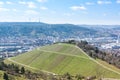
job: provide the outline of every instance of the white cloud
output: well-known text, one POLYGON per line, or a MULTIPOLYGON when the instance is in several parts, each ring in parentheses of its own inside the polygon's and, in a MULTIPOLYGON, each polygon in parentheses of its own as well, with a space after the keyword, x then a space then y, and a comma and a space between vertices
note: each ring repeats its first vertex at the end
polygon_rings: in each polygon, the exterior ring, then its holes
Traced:
POLYGON ((18 3, 23 5, 27 4, 27 3, 23 1, 19 1, 18 3))
POLYGON ((19 1, 18 3, 23 5, 27 5, 29 9, 30 8, 36 8, 36 6, 34 2, 29 2, 19 1))
POLYGON ((120 0, 117 0, 116 3, 120 4, 120 0))
POLYGON ((9 9, 5 8, 0 8, 0 12, 7 11, 9 11, 9 9))
POLYGON ((6 1, 6 4, 14 4, 12 2, 8 1, 6 1))
POLYGON ((39 2, 47 2, 47 0, 36 0, 39 2))
POLYGON ((32 2, 27 2, 29 8, 36 8, 36 5, 32 2))
POLYGON ((44 6, 40 7, 41 10, 47 10, 48 8, 44 6))
POLYGON ((19 11, 16 9, 15 9, 11 9, 15 12, 19 11))
POLYGON ((97 1, 98 4, 103 4, 103 2, 101 1, 97 1))
POLYGON ((51 11, 52 14, 56 14, 58 12, 55 11, 51 11))
POLYGON ((87 9, 83 6, 74 6, 70 7, 72 10, 85 10, 87 9))
POLYGON ((26 13, 24 14, 28 14, 37 15, 38 13, 38 12, 34 10, 28 10, 24 12, 26 13))
POLYGON ((105 1, 99 0, 96 2, 99 4, 111 4, 113 2, 109 1, 105 1))
POLYGON ((94 5, 94 3, 92 2, 87 2, 84 4, 89 5, 94 5))
POLYGON ((71 13, 64 13, 63 15, 67 16, 71 16, 75 14, 71 13))
POLYGON ((0 5, 3 5, 5 3, 1 1, 0 0, 0 5))
POLYGON ((1 8, 4 4, 4 2, 0 1, 0 6, 1 8))

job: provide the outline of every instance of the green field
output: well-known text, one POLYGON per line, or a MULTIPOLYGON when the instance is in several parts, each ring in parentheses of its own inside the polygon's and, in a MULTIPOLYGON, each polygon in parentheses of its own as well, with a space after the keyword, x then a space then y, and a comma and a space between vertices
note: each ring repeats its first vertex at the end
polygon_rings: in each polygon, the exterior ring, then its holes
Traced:
MULTIPOLYGON (((28 52, 24 54, 19 55, 15 57, 9 59, 16 61, 15 62, 15 63, 17 62, 21 64, 19 65, 23 64, 27 67, 29 67, 29 66, 39 71, 43 70, 46 71, 51 72, 57 74, 63 74, 67 72, 68 72, 73 75, 80 74, 87 77, 96 75, 97 76, 101 75, 102 77, 109 78, 115 78, 120 79, 120 70, 114 67, 113 71, 111 71, 112 69, 111 65, 101 62, 97 60, 96 61, 98 62, 96 62, 86 55, 85 54, 83 51, 74 45, 68 44, 58 43, 60 44, 49 45, 39 48, 36 49, 30 52, 28 52), (103 65, 98 64, 99 62, 103 65), (106 68, 108 67, 109 69, 106 68)), ((4 62, 8 63, 11 61, 8 59, 4 62)))

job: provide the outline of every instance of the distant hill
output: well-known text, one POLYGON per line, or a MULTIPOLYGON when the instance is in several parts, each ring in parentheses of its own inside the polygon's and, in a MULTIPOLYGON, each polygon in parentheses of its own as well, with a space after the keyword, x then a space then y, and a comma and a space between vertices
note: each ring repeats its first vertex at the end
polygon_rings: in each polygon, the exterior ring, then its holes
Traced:
POLYGON ((87 77, 88 76, 94 76, 96 75, 97 77, 101 76, 107 78, 119 78, 120 80, 120 70, 119 70, 114 67, 110 67, 110 65, 104 62, 105 61, 99 63, 99 59, 98 61, 91 58, 84 53, 81 49, 74 45, 69 44, 57 43, 59 44, 55 44, 42 47, 36 49, 30 52, 28 52, 24 54, 19 55, 15 57, 11 58, 5 60, 6 63, 12 63, 10 62, 24 66, 27 68, 39 71, 43 71, 58 74, 63 74, 68 72, 69 73, 73 75, 80 74, 87 77), (105 64, 102 64, 103 63, 105 64))
POLYGON ((38 37, 45 36, 52 36, 63 37, 67 37, 65 36, 70 37, 84 35, 90 34, 94 34, 96 31, 91 29, 76 25, 70 24, 50 24, 35 22, 3 22, 5 23, 0 23, 0 36, 27 36, 34 37, 38 36, 36 37, 40 36, 38 37))
POLYGON ((37 37, 49 36, 63 38, 67 37, 68 38, 80 37, 80 38, 93 36, 96 37, 108 37, 113 36, 111 37, 115 36, 116 38, 116 34, 113 34, 115 33, 118 28, 119 30, 119 25, 81 25, 65 24, 50 24, 39 22, 0 22, 0 37, 2 37, 7 36, 5 37, 11 36, 15 37, 18 36, 16 37, 22 36, 37 37), (111 33, 112 30, 113 33, 111 33))
POLYGON ((112 28, 115 30, 120 30, 120 26, 118 26, 116 27, 112 28))

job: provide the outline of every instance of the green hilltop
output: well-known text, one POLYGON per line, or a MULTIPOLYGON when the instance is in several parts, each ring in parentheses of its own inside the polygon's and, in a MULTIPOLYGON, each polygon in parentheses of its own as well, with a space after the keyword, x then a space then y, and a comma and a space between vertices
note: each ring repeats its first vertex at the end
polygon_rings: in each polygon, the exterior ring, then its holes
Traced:
POLYGON ((106 78, 113 78, 120 79, 120 70, 114 67, 114 69, 108 64, 99 60, 95 60, 91 58, 79 48, 75 45, 62 43, 56 43, 58 44, 49 45, 38 48, 32 51, 28 52, 24 54, 19 55, 15 57, 10 58, 5 60, 6 63, 13 63, 18 64, 22 66, 24 66, 29 69, 37 71, 42 71, 50 73, 59 74, 57 75, 62 75, 68 72, 69 73, 72 75, 74 75, 78 74, 82 75, 86 77, 91 76, 95 76, 99 77, 100 76, 106 78), (105 64, 102 64, 103 63, 105 64))

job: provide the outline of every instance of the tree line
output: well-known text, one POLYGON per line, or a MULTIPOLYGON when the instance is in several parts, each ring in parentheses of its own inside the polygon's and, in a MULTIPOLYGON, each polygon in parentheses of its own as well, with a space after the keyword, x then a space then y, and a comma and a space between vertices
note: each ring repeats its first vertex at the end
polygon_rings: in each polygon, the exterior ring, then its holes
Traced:
POLYGON ((91 57, 95 59, 97 58, 107 62, 108 63, 113 65, 120 69, 120 55, 115 54, 114 52, 112 53, 105 51, 99 50, 99 48, 91 45, 86 41, 80 41, 70 40, 66 43, 73 44, 75 44, 76 45, 89 55, 91 57))

